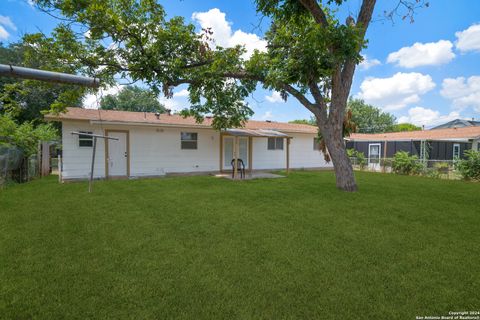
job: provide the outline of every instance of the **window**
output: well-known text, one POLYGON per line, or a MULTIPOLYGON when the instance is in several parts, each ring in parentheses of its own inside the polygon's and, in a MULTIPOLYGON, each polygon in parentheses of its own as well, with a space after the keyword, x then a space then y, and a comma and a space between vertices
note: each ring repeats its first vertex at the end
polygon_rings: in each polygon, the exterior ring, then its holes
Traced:
POLYGON ((271 137, 273 138, 268 138, 268 150, 283 150, 283 138, 275 138, 271 137))
POLYGON ((192 150, 197 149, 197 145, 198 135, 197 133, 183 132, 181 132, 181 149, 183 149, 192 150))
POLYGON ((453 145, 453 159, 455 159, 460 158, 460 144, 456 144, 458 143, 454 144, 453 145))
POLYGON ((320 142, 318 138, 316 137, 314 137, 313 140, 313 150, 320 151, 320 142))
POLYGON ((78 137, 79 148, 80 147, 92 147, 93 145, 93 138, 92 136, 88 136, 90 135, 94 133, 93 132, 81 131, 78 132, 83 133, 85 134, 85 135, 80 134, 78 137), (90 134, 88 135, 86 135, 86 134, 90 134))

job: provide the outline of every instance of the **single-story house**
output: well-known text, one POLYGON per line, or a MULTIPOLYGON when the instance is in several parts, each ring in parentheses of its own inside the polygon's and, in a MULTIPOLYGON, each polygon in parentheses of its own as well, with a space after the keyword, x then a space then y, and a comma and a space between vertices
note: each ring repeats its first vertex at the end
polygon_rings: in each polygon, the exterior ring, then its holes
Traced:
POLYGON ((218 131, 210 127, 213 119, 206 117, 202 123, 197 123, 194 118, 176 115, 75 108, 67 108, 67 112, 56 115, 45 115, 48 121, 60 121, 62 125, 62 179, 86 179, 90 173, 93 143, 93 138, 88 134, 95 134, 118 138, 118 140, 97 139, 94 178, 158 176, 177 173, 199 173, 231 171, 235 144, 239 159, 243 160, 247 171, 293 168, 331 168, 332 163, 326 163, 316 141, 317 131, 316 126, 268 121, 248 121, 243 128, 238 128, 218 131), (71 134, 78 131, 80 135, 71 134))
POLYGON ((421 159, 428 160, 451 161, 455 159, 464 157, 464 151, 469 149, 480 150, 480 126, 467 126, 469 127, 413 131, 370 134, 365 134, 355 133, 346 138, 346 145, 347 149, 351 148, 363 153, 368 158, 369 166, 372 167, 379 166, 380 158, 392 158, 397 151, 407 151, 412 155, 416 155, 421 159))

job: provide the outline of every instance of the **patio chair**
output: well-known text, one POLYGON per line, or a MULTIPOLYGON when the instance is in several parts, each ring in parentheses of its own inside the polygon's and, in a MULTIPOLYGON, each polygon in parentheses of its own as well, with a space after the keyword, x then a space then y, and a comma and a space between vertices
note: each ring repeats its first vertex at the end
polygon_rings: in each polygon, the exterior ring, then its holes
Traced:
MULTIPOLYGON (((240 174, 240 178, 243 179, 245 178, 245 167, 244 163, 242 159, 237 159, 237 170, 240 174)), ((235 158, 234 160, 233 158, 231 162, 232 170, 232 180, 234 177, 235 165, 234 167, 235 158)))

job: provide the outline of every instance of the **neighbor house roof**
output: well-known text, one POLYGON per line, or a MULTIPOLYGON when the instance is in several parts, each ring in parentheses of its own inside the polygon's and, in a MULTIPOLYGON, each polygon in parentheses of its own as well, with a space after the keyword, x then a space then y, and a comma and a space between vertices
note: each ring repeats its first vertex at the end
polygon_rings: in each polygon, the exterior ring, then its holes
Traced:
POLYGON ((468 120, 458 119, 456 119, 451 121, 435 127, 431 128, 431 130, 434 130, 448 128, 460 128, 474 126, 480 126, 480 121, 468 120))
POLYGON ((455 141, 472 139, 476 139, 480 138, 480 127, 476 126, 471 127, 438 129, 432 130, 410 131, 373 134, 365 134, 355 133, 346 138, 347 140, 354 141, 403 141, 436 140, 450 140, 455 141))
MULTIPOLYGON (((64 121, 67 120, 84 120, 93 123, 112 123, 125 124, 148 125, 168 126, 179 127, 201 127, 210 128, 213 120, 214 119, 206 117, 202 123, 197 123, 193 117, 189 117, 185 118, 179 115, 160 114, 158 118, 154 113, 135 112, 91 109, 75 108, 67 108, 67 112, 56 115, 50 113, 44 117, 48 120, 64 121)), ((287 123, 268 121, 262 121, 248 120, 243 128, 254 130, 275 130, 285 132, 310 133, 317 133, 317 128, 311 125, 287 123)))

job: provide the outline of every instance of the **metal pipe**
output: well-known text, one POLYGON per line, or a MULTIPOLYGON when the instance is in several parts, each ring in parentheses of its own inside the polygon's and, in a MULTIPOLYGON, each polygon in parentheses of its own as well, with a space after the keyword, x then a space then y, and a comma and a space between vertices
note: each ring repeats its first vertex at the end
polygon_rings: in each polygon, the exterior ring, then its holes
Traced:
POLYGON ((85 132, 84 133, 80 132, 71 132, 72 135, 80 135, 92 137, 105 138, 103 139, 117 140, 118 142, 119 138, 111 137, 103 135, 94 134, 90 134, 85 132))
POLYGON ((91 87, 98 87, 100 84, 100 80, 97 78, 93 78, 82 76, 56 72, 35 69, 15 66, 11 65, 0 64, 0 76, 6 76, 13 77, 36 80, 58 83, 71 84, 84 86, 91 87))

